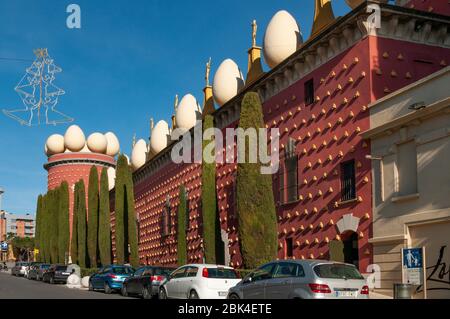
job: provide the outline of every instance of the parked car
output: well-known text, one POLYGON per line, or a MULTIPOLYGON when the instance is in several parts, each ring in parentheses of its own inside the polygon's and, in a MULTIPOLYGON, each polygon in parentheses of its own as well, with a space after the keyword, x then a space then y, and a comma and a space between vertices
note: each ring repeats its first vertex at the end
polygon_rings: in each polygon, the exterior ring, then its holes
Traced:
POLYGON ((161 282, 163 282, 176 268, 159 267, 151 266, 145 266, 140 268, 133 274, 123 282, 121 292, 123 296, 134 295, 140 296, 145 299, 150 299, 158 295, 161 282))
POLYGON ((29 277, 31 269, 40 264, 42 263, 36 262, 32 262, 28 264, 25 270, 25 274, 24 277, 28 279, 30 279, 29 277))
POLYGON ((45 282, 52 284, 62 283, 66 283, 68 277, 73 273, 68 270, 68 266, 62 265, 51 265, 45 273, 43 274, 42 281, 45 282))
POLYGON ((49 264, 36 264, 32 266, 28 272, 28 279, 32 280, 36 280, 38 281, 42 280, 44 273, 49 269, 51 265, 49 264))
POLYGON ((294 261, 279 261, 266 264, 244 278, 244 280, 231 289, 228 295, 228 299, 368 299, 369 289, 364 278, 354 265, 317 260, 296 260, 294 261))
POLYGON ((224 266, 201 264, 194 264, 181 267, 174 271, 163 283, 160 288, 159 297, 161 299, 173 298, 178 299, 225 299, 230 288, 236 286, 241 280, 237 272, 232 268, 224 266))
POLYGON ((132 267, 128 266, 115 265, 112 265, 101 268, 97 273, 90 277, 89 282, 89 291, 99 290, 103 290, 106 294, 110 294, 114 291, 121 291, 124 281, 132 275, 135 271, 132 267))
POLYGON ((30 263, 24 262, 16 262, 15 266, 12 268, 11 273, 14 276, 25 276, 26 274, 26 269, 29 264, 30 263))

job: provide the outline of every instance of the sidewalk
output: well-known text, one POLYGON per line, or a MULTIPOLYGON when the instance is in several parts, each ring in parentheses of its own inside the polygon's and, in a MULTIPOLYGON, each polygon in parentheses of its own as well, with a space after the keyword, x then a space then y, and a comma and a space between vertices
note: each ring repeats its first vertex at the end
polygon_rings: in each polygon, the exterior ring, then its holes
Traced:
POLYGON ((370 292, 369 299, 393 299, 393 297, 386 295, 374 292, 370 292))

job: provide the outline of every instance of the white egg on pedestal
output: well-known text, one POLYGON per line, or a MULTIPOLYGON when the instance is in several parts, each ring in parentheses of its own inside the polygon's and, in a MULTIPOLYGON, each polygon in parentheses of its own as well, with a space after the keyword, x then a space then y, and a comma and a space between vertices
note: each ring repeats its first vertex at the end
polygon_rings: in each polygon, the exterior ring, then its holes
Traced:
POLYGON ((303 41, 299 27, 293 16, 286 11, 283 10, 276 13, 268 24, 264 38, 263 50, 265 61, 270 68, 273 68, 297 51, 303 41))
POLYGON ((147 151, 147 145, 145 141, 146 140, 140 139, 135 145, 132 152, 131 159, 131 165, 134 172, 146 164, 147 151))
POLYGON ((87 145, 90 151, 94 153, 106 154, 108 143, 107 139, 104 134, 98 133, 94 133, 89 136, 89 137, 87 141, 87 145))
POLYGON ((117 137, 114 133, 110 132, 109 132, 105 134, 105 138, 107 139, 107 147, 106 154, 112 157, 114 157, 119 153, 120 149, 120 145, 119 141, 117 137))
POLYGON ((177 128, 182 130, 186 132, 196 125, 198 120, 199 122, 202 118, 200 107, 195 97, 190 94, 186 94, 182 99, 178 106, 176 114, 176 124, 177 128))
POLYGON ((213 94, 215 102, 221 107, 229 101, 234 97, 244 88, 245 84, 244 78, 238 66, 232 59, 227 59, 221 63, 215 74, 213 84, 213 94))
POLYGON ((63 136, 58 134, 54 134, 49 137, 46 142, 45 146, 46 146, 45 150, 47 155, 53 155, 63 153, 65 152, 65 147, 64 138, 63 136))
POLYGON ((150 143, 150 147, 151 153, 155 155, 159 153, 167 147, 169 142, 170 137, 169 126, 167 122, 163 121, 159 121, 153 129, 151 135, 150 143))
POLYGON ((76 125, 71 125, 68 129, 65 134, 64 139, 66 148, 73 152, 80 152, 84 147, 86 143, 86 139, 84 134, 80 127, 76 125))

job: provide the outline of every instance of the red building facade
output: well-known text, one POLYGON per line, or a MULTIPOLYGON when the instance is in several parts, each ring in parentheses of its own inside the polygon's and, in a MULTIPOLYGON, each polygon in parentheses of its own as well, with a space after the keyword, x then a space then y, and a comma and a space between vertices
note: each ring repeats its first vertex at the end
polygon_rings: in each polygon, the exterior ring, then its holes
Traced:
MULTIPOLYGON (((251 91, 258 92, 263 102, 264 119, 268 128, 280 128, 280 171, 272 177, 278 222, 278 259, 335 259, 335 246, 344 251, 345 261, 356 263, 363 273, 372 262, 372 248, 368 241, 372 236, 372 195, 370 145, 360 137, 359 133, 370 129, 369 107, 373 102, 446 66, 450 60, 450 42, 446 27, 450 22, 448 18, 427 12, 389 5, 380 5, 381 29, 368 19, 367 4, 357 8, 304 43, 298 51, 250 85, 214 113, 216 126, 225 132, 226 128, 236 128, 239 122, 240 104, 245 93, 251 91)), ((174 164, 170 159, 171 145, 134 173, 135 193, 135 205, 140 225, 139 253, 142 263, 177 266, 176 220, 180 185, 186 187, 189 211, 189 226, 187 231, 188 261, 195 263, 203 261, 201 197, 201 164, 174 164), (162 228, 164 218, 170 225, 168 232, 162 228)), ((237 165, 218 163, 216 175, 218 207, 227 264, 237 268, 242 268, 236 210, 235 189, 237 165)), ((227 158, 237 145, 226 145, 216 150, 227 158)))
POLYGON ((109 168, 115 168, 116 162, 114 158, 107 155, 95 153, 63 153, 51 156, 44 167, 48 172, 48 190, 52 190, 60 186, 63 182, 67 182, 69 186, 69 206, 70 238, 72 238, 73 207, 74 195, 74 185, 81 180, 83 180, 86 188, 86 203, 87 200, 89 180, 89 176, 92 166, 96 166, 100 177, 101 172, 104 167, 109 168))

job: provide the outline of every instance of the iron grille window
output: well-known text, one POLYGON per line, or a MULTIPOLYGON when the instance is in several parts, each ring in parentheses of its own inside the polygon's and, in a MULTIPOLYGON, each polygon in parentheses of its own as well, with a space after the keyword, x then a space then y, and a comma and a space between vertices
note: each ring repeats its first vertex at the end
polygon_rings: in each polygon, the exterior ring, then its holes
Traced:
POLYGON ((308 105, 314 103, 315 96, 314 85, 314 81, 315 80, 311 79, 304 83, 305 104, 308 105))
POLYGON ((354 160, 343 163, 341 167, 341 185, 342 201, 348 201, 356 199, 356 188, 355 165, 355 161, 354 160))

